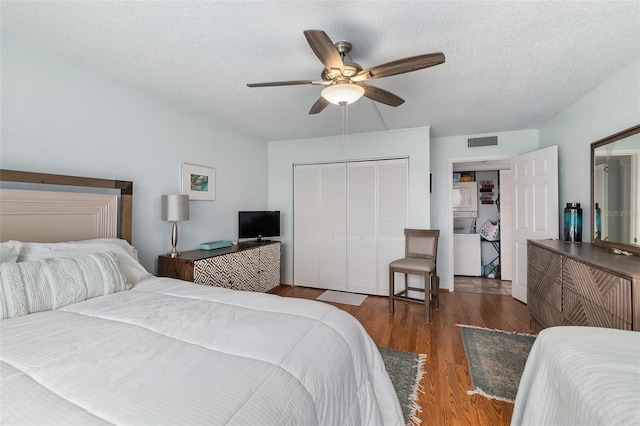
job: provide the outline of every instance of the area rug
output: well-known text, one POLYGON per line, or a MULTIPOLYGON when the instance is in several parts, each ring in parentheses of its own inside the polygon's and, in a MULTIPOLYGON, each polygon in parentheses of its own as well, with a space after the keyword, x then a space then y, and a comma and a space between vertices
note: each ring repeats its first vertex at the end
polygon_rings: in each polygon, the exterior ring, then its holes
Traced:
POLYGON ((470 394, 480 394, 489 398, 510 402, 514 401, 527 358, 536 336, 528 334, 503 331, 472 326, 460 325, 462 338, 473 386, 473 390, 466 392, 470 394))
POLYGON ((363 303, 367 296, 365 295, 343 292, 339 291, 327 290, 315 299, 322 301, 338 303, 359 306, 363 303))
POLYGON ((387 372, 390 377, 399 399, 405 420, 407 425, 420 425, 420 420, 416 414, 422 410, 417 401, 418 395, 422 390, 419 384, 424 374, 424 366, 427 355, 401 351, 383 347, 379 347, 387 372))

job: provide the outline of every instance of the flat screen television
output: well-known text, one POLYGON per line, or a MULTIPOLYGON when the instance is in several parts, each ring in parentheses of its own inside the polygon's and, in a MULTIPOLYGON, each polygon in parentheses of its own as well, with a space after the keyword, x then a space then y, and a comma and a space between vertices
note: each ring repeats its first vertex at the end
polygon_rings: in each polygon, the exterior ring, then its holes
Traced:
POLYGON ((239 211, 239 238, 256 238, 258 242, 264 237, 271 237, 280 236, 280 211, 239 211))

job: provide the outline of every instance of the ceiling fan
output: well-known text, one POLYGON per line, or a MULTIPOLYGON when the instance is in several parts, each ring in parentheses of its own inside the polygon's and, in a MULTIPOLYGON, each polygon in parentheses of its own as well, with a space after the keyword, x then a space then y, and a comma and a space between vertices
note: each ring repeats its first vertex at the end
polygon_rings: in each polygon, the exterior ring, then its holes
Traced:
POLYGON ((380 88, 363 83, 364 81, 406 73, 445 63, 445 55, 441 52, 430 53, 400 59, 365 69, 358 64, 352 61, 349 55, 352 49, 351 43, 344 41, 339 41, 334 44, 325 32, 321 30, 305 30, 304 34, 311 48, 325 67, 321 75, 322 80, 298 80, 247 84, 248 87, 264 87, 311 84, 328 86, 322 92, 321 96, 310 109, 309 114, 317 114, 327 107, 331 103, 339 105, 352 103, 364 96, 372 100, 391 106, 396 107, 404 103, 403 99, 392 93, 380 88))

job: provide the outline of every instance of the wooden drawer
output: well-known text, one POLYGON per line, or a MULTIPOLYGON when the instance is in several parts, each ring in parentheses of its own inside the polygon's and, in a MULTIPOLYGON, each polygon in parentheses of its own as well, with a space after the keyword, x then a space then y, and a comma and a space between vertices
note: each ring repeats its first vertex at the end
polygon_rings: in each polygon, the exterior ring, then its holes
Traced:
POLYGON ((584 297, 570 290, 565 289, 563 292, 563 310, 562 314, 568 321, 568 325, 604 327, 609 328, 632 330, 632 325, 631 321, 620 317, 603 308, 584 297))
POLYGON ((546 300, 540 295, 534 292, 529 291, 527 300, 530 313, 542 326, 547 327, 555 326, 564 324, 562 314, 556 306, 556 303, 551 303, 546 300))
POLYGON ((618 276, 590 266, 572 259, 565 259, 563 265, 563 313, 568 303, 574 303, 574 295, 589 302, 585 306, 604 308, 604 310, 627 323, 633 323, 632 314, 632 288, 631 281, 618 276), (566 304, 564 298, 572 298, 566 304))
POLYGON ((558 255, 531 245, 528 245, 528 267, 527 271, 528 299, 532 293, 545 301, 555 307, 557 311, 561 310, 562 281, 561 268, 561 264, 562 257, 558 255))
POLYGON ((578 325, 625 329, 640 331, 640 259, 636 256, 627 257, 614 254, 603 248, 588 244, 578 244, 555 240, 529 240, 527 245, 528 253, 528 269, 527 277, 529 309, 533 318, 543 326, 564 325, 578 325))
POLYGON ((527 275, 528 285, 528 294, 534 293, 539 297, 543 299, 548 303, 553 305, 557 311, 561 311, 561 296, 562 292, 561 281, 561 276, 559 275, 553 278, 541 273, 538 271, 529 270, 527 275))
POLYGON ((258 272, 257 257, 251 250, 247 250, 222 256, 218 256, 199 260, 194 262, 194 283, 219 286, 239 290, 247 289, 246 285, 255 282, 259 280, 258 272))
POLYGON ((529 243, 527 248, 528 262, 528 268, 532 267, 541 274, 554 278, 560 276, 562 269, 562 256, 545 249, 536 246, 529 243))
POLYGON ((281 248, 280 244, 273 244, 268 246, 260 248, 260 260, 259 271, 260 277, 259 281, 263 291, 269 291, 276 287, 280 284, 280 276, 281 248))
POLYGON ((280 262, 281 244, 278 240, 260 243, 252 242, 242 242, 232 246, 213 250, 196 250, 184 252, 177 257, 163 255, 158 257, 158 276, 164 276, 186 280, 199 284, 216 286, 245 291, 254 291, 267 292, 280 285, 280 262))

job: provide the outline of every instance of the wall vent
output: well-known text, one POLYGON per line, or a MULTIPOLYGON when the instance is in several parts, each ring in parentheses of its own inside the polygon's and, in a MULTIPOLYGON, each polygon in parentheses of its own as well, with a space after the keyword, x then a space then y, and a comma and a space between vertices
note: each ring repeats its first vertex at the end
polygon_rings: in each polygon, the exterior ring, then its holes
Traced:
POLYGON ((478 147, 493 146, 497 146, 498 144, 498 140, 497 136, 492 136, 488 137, 484 137, 468 138, 468 147, 478 147))

